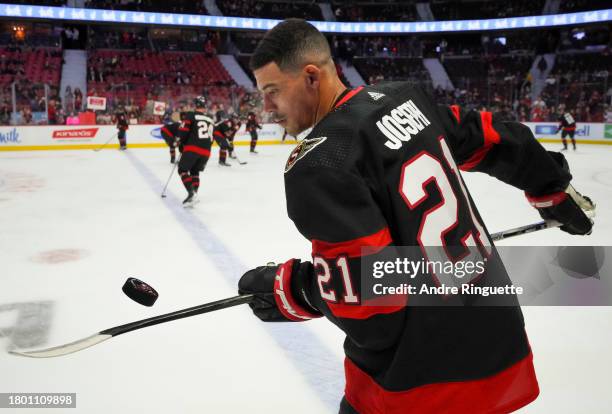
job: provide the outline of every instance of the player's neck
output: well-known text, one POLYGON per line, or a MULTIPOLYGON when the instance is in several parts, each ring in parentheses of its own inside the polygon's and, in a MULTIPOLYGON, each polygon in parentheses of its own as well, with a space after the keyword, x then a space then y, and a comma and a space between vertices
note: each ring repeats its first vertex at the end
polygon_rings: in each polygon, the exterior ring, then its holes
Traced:
POLYGON ((334 109, 334 106, 340 95, 347 89, 345 85, 341 82, 339 78, 335 77, 329 81, 331 85, 321 88, 321 93, 319 101, 319 105, 316 112, 314 125, 318 124, 326 115, 334 109))

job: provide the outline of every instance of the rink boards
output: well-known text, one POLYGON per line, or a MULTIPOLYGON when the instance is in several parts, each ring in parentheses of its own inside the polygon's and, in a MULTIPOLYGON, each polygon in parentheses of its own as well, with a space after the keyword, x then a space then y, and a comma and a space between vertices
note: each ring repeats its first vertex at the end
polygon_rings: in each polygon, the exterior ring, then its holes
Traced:
MULTIPOLYGON (((77 149, 94 149, 99 148, 110 139, 110 143, 105 148, 117 148, 118 142, 114 137, 117 131, 114 125, 68 126, 0 126, 0 151, 54 150, 77 149)), ((160 132, 161 125, 132 125, 127 132, 128 146, 134 148, 145 148, 166 147, 160 132)), ((598 123, 578 123, 575 139, 581 144, 612 144, 612 124, 598 123)), ((529 122, 525 123, 532 131, 538 140, 551 143, 560 142, 560 134, 555 134, 558 124, 554 122, 547 122, 537 123, 529 122)), ((258 145, 282 144, 283 129, 277 124, 264 124, 262 129, 258 131, 258 145)), ((234 141, 238 145, 248 145, 250 138, 243 125, 237 134, 234 141)), ((294 143, 293 139, 288 136, 284 143, 294 143)))

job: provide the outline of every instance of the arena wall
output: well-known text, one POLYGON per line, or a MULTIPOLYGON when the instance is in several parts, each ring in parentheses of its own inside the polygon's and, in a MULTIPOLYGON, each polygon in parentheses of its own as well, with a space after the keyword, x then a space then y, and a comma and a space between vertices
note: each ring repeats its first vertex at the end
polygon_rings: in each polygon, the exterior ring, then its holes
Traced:
MULTIPOLYGON (((117 148, 118 142, 113 137, 117 130, 113 125, 83 126, 62 126, 0 126, 0 151, 54 150, 75 149, 93 149, 98 148, 111 138, 111 143, 106 148, 117 148)), ((160 125, 131 125, 127 133, 128 145, 133 148, 161 147, 165 146, 160 134, 160 125)), ((594 123, 578 123, 576 138, 579 143, 594 144, 612 144, 612 124, 594 123)), ((545 122, 539 123, 527 122, 526 124, 541 142, 560 142, 560 134, 554 135, 558 124, 554 122, 545 122)), ((278 124, 264 124, 259 133, 258 145, 281 144, 283 130, 278 124)), ((236 145, 248 145, 250 138, 243 126, 236 136, 235 141, 236 145)), ((284 142, 290 144, 296 141, 288 137, 284 142)))

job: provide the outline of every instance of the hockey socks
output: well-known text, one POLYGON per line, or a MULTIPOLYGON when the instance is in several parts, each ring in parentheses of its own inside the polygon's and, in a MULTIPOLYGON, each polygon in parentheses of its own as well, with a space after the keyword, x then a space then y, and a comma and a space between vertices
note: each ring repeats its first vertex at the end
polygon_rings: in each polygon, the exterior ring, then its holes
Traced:
POLYGON ((200 180, 199 176, 192 176, 192 188, 193 192, 197 194, 200 184, 200 180))
POLYGON ((181 179, 186 189, 189 193, 192 193, 193 183, 193 179, 188 172, 182 172, 181 174, 180 172, 181 179))

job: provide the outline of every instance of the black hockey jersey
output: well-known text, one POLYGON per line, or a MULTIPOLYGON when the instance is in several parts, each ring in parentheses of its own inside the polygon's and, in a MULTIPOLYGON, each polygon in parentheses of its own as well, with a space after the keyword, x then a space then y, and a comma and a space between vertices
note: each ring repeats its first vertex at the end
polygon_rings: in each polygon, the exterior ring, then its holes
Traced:
POLYGON ((178 135, 178 130, 181 124, 177 122, 173 122, 173 123, 166 124, 162 126, 160 131, 164 138, 167 139, 176 139, 178 135))
POLYGON ((230 145, 228 140, 232 140, 237 130, 233 121, 228 119, 229 120, 222 121, 216 124, 214 128, 214 138, 217 143, 221 149, 229 149, 230 145))
POLYGON ((206 157, 210 156, 210 150, 212 143, 214 127, 214 123, 212 118, 208 113, 197 112, 186 112, 182 114, 181 123, 178 129, 178 133, 180 141, 183 146, 183 152, 194 152, 206 157))
POLYGON ((129 124, 126 117, 125 113, 118 113, 116 117, 116 128, 120 131, 125 131, 129 128, 129 124))
POLYGON ((256 114, 250 113, 247 119, 245 128, 247 132, 256 131, 256 129, 260 129, 262 128, 260 124, 259 124, 255 115, 256 114))
MULTIPOLYGON (((426 257, 429 246, 443 246, 460 250, 450 261, 474 251, 489 255, 489 265, 507 276, 478 212, 462 180, 459 170, 485 172, 534 196, 563 191, 572 177, 561 165, 560 155, 548 153, 535 139, 528 128, 518 123, 500 123, 488 112, 466 111, 457 106, 437 106, 421 90, 404 83, 388 83, 344 92, 334 110, 321 120, 291 154, 284 171, 288 214, 300 232, 312 243, 313 272, 305 282, 305 299, 346 333, 345 347, 346 399, 360 414, 451 413, 510 412, 537 398, 538 388, 521 311, 515 299, 512 306, 411 307, 409 295, 403 306, 369 306, 361 301, 362 260, 365 247, 373 254, 386 246, 420 246, 426 257)), ((312 314, 297 315, 285 307, 282 311, 290 320, 310 319, 312 314)))
POLYGON ((567 112, 564 112, 559 118, 559 126, 557 131, 561 130, 562 129, 566 131, 571 131, 576 129, 576 122, 574 118, 571 113, 567 112))

